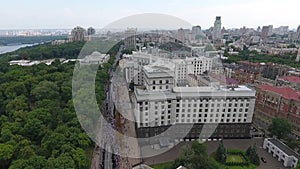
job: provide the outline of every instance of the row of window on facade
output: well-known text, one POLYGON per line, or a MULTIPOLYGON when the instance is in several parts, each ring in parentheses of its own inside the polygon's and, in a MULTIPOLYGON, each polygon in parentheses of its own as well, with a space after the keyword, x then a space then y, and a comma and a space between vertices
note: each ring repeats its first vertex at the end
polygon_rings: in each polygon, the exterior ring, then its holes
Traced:
MULTIPOLYGON (((220 108, 220 104, 223 104, 224 107, 228 104, 228 105, 230 108, 233 104, 229 102, 245 102, 244 103, 240 103, 240 107, 243 107, 245 103, 245 106, 248 107, 249 105, 250 99, 246 99, 240 98, 234 99, 230 98, 226 99, 226 102, 228 102, 230 103, 223 103, 225 102, 225 99, 219 99, 221 98, 216 99, 208 98, 200 98, 198 99, 188 99, 190 100, 184 99, 186 100, 179 99, 175 100, 177 101, 177 107, 181 106, 178 104, 182 104, 183 108, 185 105, 186 104, 182 102, 205 102, 212 102, 210 105, 212 108, 213 106, 214 108, 215 102, 218 108, 219 106, 220 108), (216 103, 216 102, 222 102, 220 103, 216 103)), ((165 100, 161 101, 155 101, 154 104, 165 104, 165 102, 170 103, 173 101, 171 100, 165 100)), ((147 101, 143 101, 145 102, 138 102, 138 103, 141 107, 143 104, 144 103, 144 105, 148 105, 150 103, 147 101)), ((192 105, 195 107, 197 107, 197 104, 201 107, 203 106, 203 103, 195 103, 192 105)), ((234 103, 235 108, 236 107, 238 106, 238 103, 234 103)), ((190 107, 192 103, 188 103, 187 106, 190 107)), ((208 107, 209 103, 206 103, 205 106, 208 107)))

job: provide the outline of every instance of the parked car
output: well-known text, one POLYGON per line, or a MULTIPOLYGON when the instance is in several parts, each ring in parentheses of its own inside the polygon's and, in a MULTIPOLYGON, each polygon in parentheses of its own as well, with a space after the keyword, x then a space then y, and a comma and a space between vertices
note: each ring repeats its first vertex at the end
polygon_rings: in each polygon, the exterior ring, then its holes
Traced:
POLYGON ((263 157, 261 157, 261 160, 265 163, 267 163, 266 159, 263 157))

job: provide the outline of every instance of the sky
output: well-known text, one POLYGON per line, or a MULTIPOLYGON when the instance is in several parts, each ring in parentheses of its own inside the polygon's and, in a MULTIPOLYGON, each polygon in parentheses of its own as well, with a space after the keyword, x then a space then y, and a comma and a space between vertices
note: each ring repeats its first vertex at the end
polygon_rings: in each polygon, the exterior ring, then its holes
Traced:
POLYGON ((193 25, 199 25, 204 29, 212 26, 216 16, 222 16, 222 25, 226 28, 240 28, 244 26, 254 28, 265 25, 274 25, 274 27, 284 26, 288 26, 292 29, 297 28, 300 23, 299 0, 208 0, 0 0, 0 29, 58 29, 63 28, 70 29, 76 26, 102 28, 111 23, 121 18, 137 14, 150 13, 158 13, 170 15, 177 17, 186 21, 193 25))

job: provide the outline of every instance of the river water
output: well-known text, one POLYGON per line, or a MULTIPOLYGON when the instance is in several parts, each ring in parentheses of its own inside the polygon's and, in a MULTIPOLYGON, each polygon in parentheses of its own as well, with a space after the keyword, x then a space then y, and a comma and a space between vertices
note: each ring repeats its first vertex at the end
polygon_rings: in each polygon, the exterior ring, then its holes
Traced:
POLYGON ((36 45, 37 44, 20 44, 16 45, 12 45, 4 46, 0 46, 0 54, 9 53, 7 52, 12 52, 21 48, 24 47, 36 45))

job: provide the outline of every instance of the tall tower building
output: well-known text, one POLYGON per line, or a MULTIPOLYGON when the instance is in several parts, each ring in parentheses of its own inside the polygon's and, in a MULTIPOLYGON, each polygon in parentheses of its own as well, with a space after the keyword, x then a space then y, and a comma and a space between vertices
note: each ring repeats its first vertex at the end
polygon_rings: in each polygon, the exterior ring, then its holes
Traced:
POLYGON ((87 33, 85 29, 81 27, 78 26, 76 27, 72 30, 71 35, 69 38, 70 41, 85 41, 87 36, 87 33))
POLYGON ((299 41, 300 41, 300 24, 297 29, 296 36, 296 40, 299 41))
POLYGON ((178 40, 184 43, 185 41, 185 32, 183 28, 181 28, 177 30, 177 40, 178 40))
POLYGON ((192 40, 199 39, 199 37, 202 33, 201 28, 201 26, 193 26, 192 29, 192 40))
POLYGON ((300 60, 300 49, 299 47, 298 52, 296 59, 296 62, 299 62, 300 60))
POLYGON ((262 28, 261 35, 262 39, 264 39, 268 38, 268 35, 269 37, 271 33, 270 32, 271 29, 270 26, 263 26, 262 28))
POLYGON ((268 36, 271 36, 273 33, 273 25, 269 25, 268 28, 269 29, 268 32, 268 36))
POLYGON ((213 31, 213 40, 220 40, 221 38, 221 17, 219 16, 217 16, 214 24, 213 31))
POLYGON ((96 32, 94 28, 90 27, 89 29, 88 27, 87 33, 89 36, 92 35, 94 35, 96 32))
POLYGON ((136 29, 134 28, 128 28, 125 32, 125 46, 127 49, 131 49, 135 50, 136 48, 136 29))

